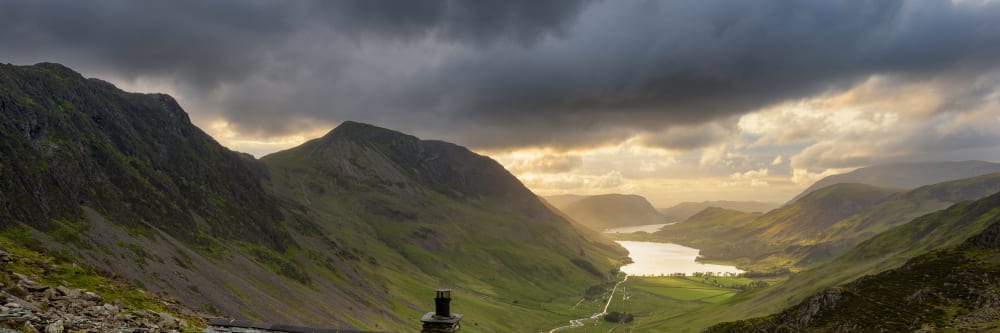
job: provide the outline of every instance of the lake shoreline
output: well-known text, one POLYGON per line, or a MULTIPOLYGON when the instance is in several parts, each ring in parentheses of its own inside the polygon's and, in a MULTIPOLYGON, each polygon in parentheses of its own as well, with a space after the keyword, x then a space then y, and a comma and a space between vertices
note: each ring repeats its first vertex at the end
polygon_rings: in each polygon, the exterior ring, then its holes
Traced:
POLYGON ((622 266, 619 270, 631 276, 668 276, 681 274, 688 276, 705 273, 710 273, 714 275, 737 275, 745 272, 733 266, 704 263, 698 261, 698 249, 692 248, 677 244, 669 243, 638 241, 615 241, 628 250, 633 263, 622 266))

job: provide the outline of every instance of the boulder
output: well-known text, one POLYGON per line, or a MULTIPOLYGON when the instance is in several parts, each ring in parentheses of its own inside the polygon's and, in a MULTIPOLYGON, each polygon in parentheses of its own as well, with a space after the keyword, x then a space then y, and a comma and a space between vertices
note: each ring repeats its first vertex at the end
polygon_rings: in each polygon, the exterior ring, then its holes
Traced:
POLYGON ((63 333, 65 329, 64 325, 62 320, 55 320, 57 321, 53 322, 46 326, 45 331, 45 333, 63 333))

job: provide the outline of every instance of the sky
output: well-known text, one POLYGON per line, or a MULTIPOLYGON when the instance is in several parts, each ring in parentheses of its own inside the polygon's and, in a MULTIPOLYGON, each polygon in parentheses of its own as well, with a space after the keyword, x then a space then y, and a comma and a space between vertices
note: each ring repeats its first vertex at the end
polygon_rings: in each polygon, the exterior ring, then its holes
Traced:
POLYGON ((120 0, 70 1, 0 1, 0 62, 26 65, 41 62, 57 62, 130 91, 170 93, 182 104, 194 123, 229 148, 261 156, 319 137, 344 121, 353 120, 459 144, 496 159, 539 195, 619 193, 642 194, 660 208, 682 201, 741 200, 784 202, 823 176, 881 163, 952 160, 1000 161, 1000 1, 957 0, 869 1, 804 0, 576 1, 563 0, 437 1, 342 0, 334 1, 142 1, 120 0))

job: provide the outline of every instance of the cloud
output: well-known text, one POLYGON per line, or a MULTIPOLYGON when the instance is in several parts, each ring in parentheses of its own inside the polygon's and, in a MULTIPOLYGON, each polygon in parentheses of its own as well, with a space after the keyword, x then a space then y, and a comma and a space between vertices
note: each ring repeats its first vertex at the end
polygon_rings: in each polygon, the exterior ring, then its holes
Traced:
POLYGON ((612 170, 598 178, 591 184, 591 187, 602 189, 617 188, 622 186, 626 184, 625 180, 621 173, 616 170, 612 170))
POLYGON ((803 186, 808 186, 813 184, 817 181, 828 176, 838 174, 845 173, 850 171, 853 169, 827 169, 821 172, 811 172, 806 169, 793 169, 793 174, 790 181, 803 186))
POLYGON ((766 187, 770 185, 766 179, 770 171, 766 168, 762 168, 757 170, 751 170, 743 172, 736 172, 731 174, 728 181, 723 182, 721 186, 728 187, 766 187))
MULTIPOLYGON (((577 147, 614 143, 642 135, 646 144, 675 149, 695 149, 723 142, 728 132, 714 124, 779 103, 852 89, 878 74, 905 83, 931 82, 943 76, 960 83, 1000 64, 1000 2, 818 0, 737 2, 718 0, 678 1, 420 1, 199 1, 141 2, 118 0, 75 2, 41 0, 0 3, 0 59, 21 63, 59 61, 94 75, 130 81, 153 80, 172 84, 195 119, 227 121, 230 129, 252 137, 287 137, 303 131, 303 124, 333 124, 349 119, 371 122, 428 137, 434 137, 482 148, 502 148, 534 146, 577 147), (682 130, 691 125, 704 131, 682 130)), ((966 108, 970 93, 931 85, 941 100, 926 103, 928 115, 952 108, 966 108)), ((975 90, 987 94, 996 89, 996 82, 984 82, 975 90)), ((810 134, 792 130, 781 140, 797 140, 810 134)))
POLYGON ((648 132, 638 135, 636 143, 650 147, 656 147, 674 150, 692 150, 709 146, 723 142, 733 138, 736 133, 736 122, 731 120, 717 121, 696 125, 681 127, 670 127, 661 131, 655 132, 648 132))
POLYGON ((568 172, 580 167, 583 162, 582 157, 575 155, 562 155, 546 154, 544 155, 531 157, 522 159, 518 159, 508 163, 506 167, 513 173, 563 173, 568 172))

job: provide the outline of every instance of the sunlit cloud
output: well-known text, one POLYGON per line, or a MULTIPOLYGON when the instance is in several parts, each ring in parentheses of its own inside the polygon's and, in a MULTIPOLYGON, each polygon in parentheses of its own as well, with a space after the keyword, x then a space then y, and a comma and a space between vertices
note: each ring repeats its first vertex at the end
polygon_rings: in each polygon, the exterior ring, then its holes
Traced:
POLYGON ((331 127, 321 126, 315 127, 303 124, 303 128, 310 128, 298 134, 285 136, 269 136, 255 137, 242 134, 233 128, 230 123, 223 120, 215 120, 204 130, 218 141, 225 146, 235 150, 249 153, 259 158, 268 153, 288 149, 300 145, 309 140, 320 137, 330 131, 331 127))

